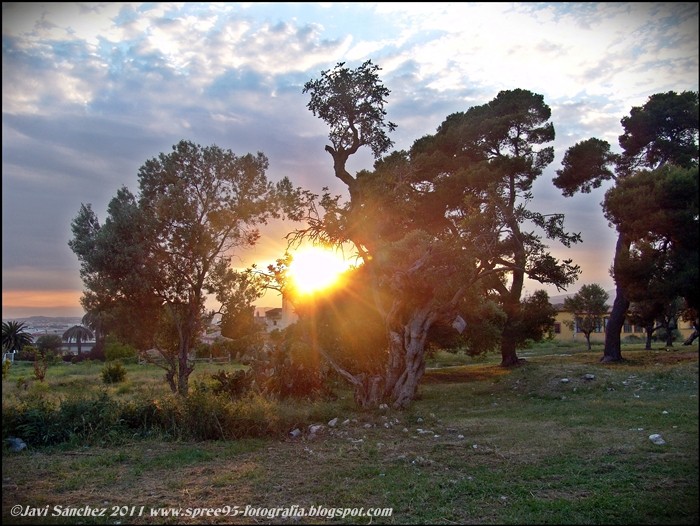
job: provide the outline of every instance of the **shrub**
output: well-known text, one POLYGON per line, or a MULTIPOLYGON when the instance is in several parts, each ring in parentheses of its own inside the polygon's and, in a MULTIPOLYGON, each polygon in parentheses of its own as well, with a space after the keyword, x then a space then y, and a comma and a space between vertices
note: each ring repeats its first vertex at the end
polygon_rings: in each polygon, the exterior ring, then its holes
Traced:
POLYGON ((102 443, 118 436, 123 432, 120 416, 119 405, 104 392, 95 397, 85 398, 74 398, 63 401, 59 406, 39 394, 28 399, 25 403, 13 406, 3 404, 2 424, 3 428, 3 437, 12 436, 19 436, 29 445, 39 446, 52 445, 73 441, 102 443))
POLYGON ((222 369, 210 377, 216 381, 213 391, 216 394, 224 394, 233 399, 239 398, 251 389, 254 375, 251 371, 239 370, 232 372, 228 372, 222 369))
POLYGON ((24 350, 32 353, 34 357, 33 362, 34 372, 35 378, 41 382, 45 380, 46 373, 48 366, 48 360, 45 352, 42 352, 38 349, 34 347, 29 346, 25 346, 24 350))
POLYGON ((323 369, 310 347, 301 342, 292 341, 283 346, 276 346, 268 357, 261 357, 253 363, 253 370, 256 384, 263 393, 282 399, 291 398, 315 398, 326 395, 331 395, 330 391, 325 382, 327 378, 327 372, 323 369))
POLYGON ((46 335, 39 336, 36 341, 36 347, 41 351, 45 353, 49 353, 59 354, 63 346, 63 342, 62 338, 58 335, 54 334, 44 334, 46 335))
POLYGON ((123 361, 135 359, 137 355, 136 349, 129 345, 114 341, 110 341, 105 345, 104 352, 104 357, 106 361, 110 362, 119 360, 123 361))
POLYGON ((11 360, 4 360, 2 366, 2 374, 3 380, 6 379, 12 364, 13 363, 9 361, 11 360))
POLYGON ((107 364, 102 370, 102 379, 105 384, 118 383, 124 381, 126 377, 127 371, 119 361, 107 364))

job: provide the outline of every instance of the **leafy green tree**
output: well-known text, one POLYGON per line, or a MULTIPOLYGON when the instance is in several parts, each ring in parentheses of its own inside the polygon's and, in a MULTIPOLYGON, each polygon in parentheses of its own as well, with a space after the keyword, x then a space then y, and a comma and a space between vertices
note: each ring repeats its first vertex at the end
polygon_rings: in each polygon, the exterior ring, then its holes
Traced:
POLYGON ((520 322, 521 326, 518 332, 520 340, 517 344, 521 345, 528 340, 535 342, 540 342, 553 331, 557 312, 556 308, 551 304, 548 293, 543 290, 538 290, 523 299, 521 307, 521 318, 520 322))
POLYGON ((2 347, 4 352, 20 351, 27 345, 31 345, 33 342, 33 338, 27 330, 26 322, 10 321, 2 322, 2 347))
POLYGON ((84 205, 72 224, 73 239, 68 243, 81 262, 81 274, 86 290, 84 299, 89 311, 107 312, 121 328, 131 327, 142 332, 140 345, 152 343, 165 360, 166 379, 172 390, 183 396, 188 394, 188 379, 195 366, 189 356, 211 314, 205 311, 204 302, 209 293, 223 300, 236 285, 238 274, 229 266, 237 248, 253 246, 259 239, 258 227, 272 217, 279 217, 279 195, 292 187, 287 180, 275 186, 267 178, 268 159, 261 153, 240 156, 217 146, 204 147, 184 140, 173 146, 172 152, 149 160, 138 170, 139 193, 136 197, 126 188, 120 189, 109 205, 107 221, 101 226, 89 206, 84 205))
POLYGON ((53 334, 45 334, 37 338, 35 345, 39 351, 45 354, 54 355, 59 354, 63 346, 63 341, 61 337, 57 335, 53 334))
MULTIPOLYGON (((698 165, 698 92, 685 91, 680 94, 670 91, 652 95, 643 106, 632 108, 630 115, 622 118, 621 122, 624 132, 618 139, 623 153, 617 154, 611 152, 609 143, 600 139, 593 138, 577 143, 566 152, 554 183, 562 192, 564 196, 571 196, 577 192, 588 193, 610 179, 616 186, 643 168, 655 170, 666 165, 674 165, 681 168, 692 168, 698 165)), ((607 327, 604 352, 601 361, 605 362, 622 360, 620 335, 630 303, 626 293, 622 268, 629 257, 631 247, 635 239, 632 232, 619 229, 622 221, 618 224, 618 236, 611 273, 616 282, 616 293, 607 327)))
MULTIPOLYGON (((579 236, 564 233, 561 215, 546 217, 507 200, 522 195, 527 201, 532 181, 552 159, 552 149, 535 147, 553 139, 553 127, 548 123, 549 111, 538 96, 521 91, 503 93, 492 103, 449 118, 435 137, 418 141, 410 153, 401 151, 379 158, 393 145, 386 135, 396 127, 385 119, 384 103, 389 92, 378 79, 378 67, 367 61, 354 71, 340 64, 304 86, 312 98, 307 107, 330 126, 328 151, 332 158, 335 176, 347 185, 351 199, 346 203, 326 192, 308 218, 308 228, 296 231, 293 240, 303 237, 335 245, 351 242, 368 270, 372 284, 370 298, 384 323, 387 352, 384 373, 354 377, 356 399, 369 406, 385 398, 396 407, 405 407, 413 400, 425 369, 425 354, 430 328, 437 323, 451 325, 459 313, 460 303, 479 281, 489 282, 491 288, 504 292, 512 320, 518 316, 523 273, 563 285, 574 280, 579 268, 551 257, 539 237, 521 231, 519 221, 529 221, 543 227, 549 236, 575 243, 579 236), (347 159, 364 145, 370 147, 376 159, 373 171, 362 170, 353 177, 346 169, 347 159), (507 273, 515 273, 515 288, 507 290, 507 273), (482 254, 491 241, 500 246, 487 256, 482 254), (511 229, 511 234, 498 235, 502 232, 511 229)), ((518 338, 508 333, 508 346, 518 338)))
POLYGON ((655 294, 662 303, 668 303, 680 295, 685 298, 690 308, 698 308, 698 297, 700 226, 698 218, 700 211, 700 191, 698 167, 684 168, 674 165, 665 165, 653 171, 641 170, 623 180, 606 192, 603 208, 606 217, 620 233, 631 240, 627 263, 623 261, 618 269, 618 277, 623 283, 630 301, 636 301, 655 294))
POLYGON ((477 279, 483 279, 487 288, 496 294, 506 315, 501 342, 502 365, 509 366, 520 362, 515 351, 522 338, 521 299, 525 277, 564 289, 577 279, 580 269, 569 260, 559 261, 552 257, 543 241, 543 236, 568 246, 580 241, 580 235, 567 233, 563 227, 564 215, 560 213, 546 215, 530 210, 533 183, 554 159, 553 147, 545 146, 555 138, 554 126, 549 120, 552 112, 540 95, 524 90, 501 91, 493 101, 447 117, 434 136, 426 136, 414 143, 411 154, 421 188, 427 188, 421 217, 435 217, 442 228, 436 235, 449 231, 457 233, 463 247, 470 249, 476 258, 478 268, 477 279), (542 236, 530 230, 533 226, 540 229, 542 236))
POLYGON ((579 291, 571 297, 564 299, 564 309, 573 314, 574 320, 565 322, 574 330, 584 333, 587 342, 588 350, 591 350, 590 336, 592 332, 602 332, 604 329, 605 317, 610 309, 607 303, 609 296, 607 292, 598 284, 592 284, 588 285, 583 285, 579 291))
POLYGON ((82 342, 93 339, 95 334, 88 328, 82 325, 74 325, 65 331, 62 336, 62 340, 66 342, 71 342, 75 341, 77 344, 77 350, 79 357, 82 353, 82 342))

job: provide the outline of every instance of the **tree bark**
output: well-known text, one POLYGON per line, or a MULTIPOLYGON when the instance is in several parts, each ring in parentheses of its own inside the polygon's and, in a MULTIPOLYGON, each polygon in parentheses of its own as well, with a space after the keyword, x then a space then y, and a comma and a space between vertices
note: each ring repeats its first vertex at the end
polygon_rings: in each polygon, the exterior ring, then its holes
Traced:
MULTIPOLYGON (((527 260, 520 230, 517 221, 512 217, 508 222, 513 234, 515 246, 514 260, 515 268, 512 273, 512 281, 510 289, 503 297, 503 305, 506 316, 506 320, 502 335, 501 346, 501 367, 511 367, 523 364, 525 361, 517 357, 518 330, 516 326, 520 319, 520 303, 525 275, 524 270, 527 260)), ((510 209, 513 209, 515 197, 514 183, 511 179, 511 200, 510 209)))
POLYGON ((425 371, 425 355, 428 332, 431 326, 436 320, 437 312, 430 299, 426 304, 411 311, 407 318, 400 321, 395 316, 399 309, 393 309, 387 320, 387 326, 389 350, 389 358, 386 371, 385 396, 394 408, 399 409, 406 408, 415 399, 420 381, 425 371))
POLYGON ((647 327, 645 331, 646 333, 645 350, 651 350, 651 346, 654 329, 652 325, 651 327, 647 327))
POLYGON ((502 367, 513 367, 522 364, 525 360, 518 358, 516 350, 516 342, 504 332, 501 345, 501 353, 502 359, 500 365, 502 367))
MULTIPOLYGON (((613 277, 616 283, 616 295, 606 329, 604 354, 600 361, 604 363, 622 361, 621 348, 621 333, 630 303, 626 297, 622 285, 613 271, 613 277)), ((624 238, 622 234, 619 234, 616 246, 613 269, 617 268, 629 251, 629 242, 624 238)))
POLYGON ((603 362, 615 362, 624 360, 621 354, 621 332, 624 325, 625 317, 630 303, 625 297, 624 292, 619 285, 616 289, 616 295, 606 329, 604 354, 600 361, 603 362))

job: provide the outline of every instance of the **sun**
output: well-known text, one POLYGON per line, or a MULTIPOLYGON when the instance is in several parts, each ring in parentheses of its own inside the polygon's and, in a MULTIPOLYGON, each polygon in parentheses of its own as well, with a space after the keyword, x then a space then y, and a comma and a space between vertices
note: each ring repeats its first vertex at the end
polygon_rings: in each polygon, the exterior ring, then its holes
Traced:
POLYGON ((337 284, 341 275, 351 267, 350 263, 344 260, 340 253, 318 247, 306 247, 294 252, 289 266, 288 275, 294 289, 299 295, 310 295, 329 288, 337 284))

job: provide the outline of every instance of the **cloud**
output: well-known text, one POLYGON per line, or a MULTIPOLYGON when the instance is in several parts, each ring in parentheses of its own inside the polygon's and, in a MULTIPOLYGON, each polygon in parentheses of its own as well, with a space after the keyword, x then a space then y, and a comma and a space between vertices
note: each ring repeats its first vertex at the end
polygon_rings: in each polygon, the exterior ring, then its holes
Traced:
MULTIPOLYGON (((616 150, 621 118, 655 92, 698 90, 698 7, 696 3, 319 3, 9 3, 3 3, 3 291, 28 290, 20 276, 44 276, 34 281, 47 289, 79 281, 77 260, 67 246, 71 221, 82 203, 89 203, 102 220, 109 200, 123 184, 136 191, 138 167, 182 139, 229 148, 239 154, 262 151, 270 158, 269 178, 276 181, 285 176, 318 194, 324 185, 345 196, 345 187, 333 176, 331 159, 323 149, 327 141, 327 126, 307 110, 308 96, 302 93, 304 83, 342 61, 352 68, 369 59, 381 67, 381 78, 391 91, 386 107, 389 119, 399 125, 392 137, 396 148, 408 149, 416 139, 433 132, 449 114, 491 101, 500 90, 521 88, 545 95, 556 130, 555 161, 535 184, 536 207, 544 212, 565 211, 568 226, 584 229, 584 245, 573 252, 592 265, 585 273, 597 273, 595 262, 607 261, 612 236, 599 208, 604 188, 586 196, 564 199, 551 182, 565 149, 589 137, 603 137, 616 150), (585 250, 603 251, 589 258, 585 250)), ((247 263, 283 250, 282 230, 271 226, 260 246, 241 258, 247 263)), ((372 167, 373 157, 365 150, 352 158, 350 171, 372 167)))

